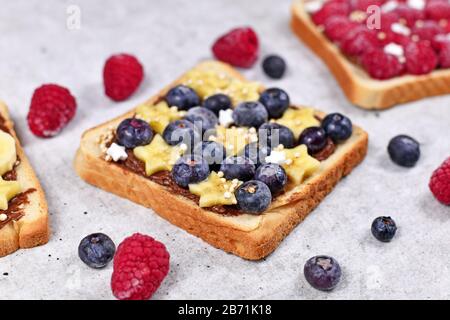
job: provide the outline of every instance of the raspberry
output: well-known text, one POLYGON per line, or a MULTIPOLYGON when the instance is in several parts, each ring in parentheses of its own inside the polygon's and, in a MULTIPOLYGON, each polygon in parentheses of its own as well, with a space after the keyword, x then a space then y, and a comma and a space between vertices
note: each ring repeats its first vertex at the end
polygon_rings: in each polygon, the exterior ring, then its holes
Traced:
POLYGON ((42 137, 50 137, 54 136, 60 132, 74 116, 76 111, 76 100, 71 94, 69 90, 61 86, 54 84, 45 84, 35 90, 32 99, 27 119, 30 130, 37 136, 42 137))
POLYGON ((212 48, 213 53, 217 59, 237 67, 250 68, 257 60, 259 52, 259 43, 258 36, 252 28, 248 27, 243 27, 234 29, 217 39, 212 48))
POLYGON ((137 233, 127 238, 119 245, 114 258, 114 268, 112 276, 111 285, 114 296, 118 299, 123 300, 148 300, 158 288, 168 273, 170 256, 163 244, 153 239, 152 237, 137 233))
POLYGON ((400 19, 405 21, 407 26, 412 27, 414 26, 417 20, 424 20, 425 18, 425 14, 423 11, 415 9, 410 7, 405 3, 402 3, 398 5, 398 7, 393 11, 396 13, 401 17, 400 19))
POLYGON ((353 10, 357 10, 366 12, 368 7, 374 5, 378 7, 381 7, 383 4, 384 0, 350 0, 351 5, 353 10))
POLYGON ((391 31, 391 28, 392 24, 397 23, 399 22, 400 18, 400 16, 396 13, 393 11, 389 11, 391 12, 382 13, 380 17, 380 29, 385 32, 387 31, 391 31))
POLYGON ((373 78, 382 80, 385 79, 389 79, 399 75, 404 71, 404 65, 399 62, 398 58, 393 55, 385 53, 382 49, 376 49, 365 53, 361 59, 361 63, 365 69, 373 78))
POLYGON ((377 36, 377 33, 371 30, 369 30, 362 26, 362 29, 358 32, 351 33, 343 40, 341 48, 344 53, 351 56, 359 56, 368 51, 380 46, 377 36))
POLYGON ((448 158, 439 168, 435 170, 431 177, 429 184, 429 188, 437 200, 443 204, 450 205, 450 158, 448 158))
POLYGON ((335 0, 332 0, 325 3, 321 9, 313 14, 311 18, 316 25, 323 25, 327 19, 333 16, 348 16, 350 12, 350 7, 349 3, 335 0))
POLYGON ((413 36, 417 36, 420 40, 433 41, 434 37, 439 34, 443 34, 445 32, 444 30, 436 21, 428 20, 429 21, 424 21, 419 24, 415 24, 417 25, 412 28, 412 34, 413 36))
POLYGON ((438 54, 439 60, 439 66, 442 68, 450 68, 450 42, 446 42, 441 44, 440 50, 438 54))
POLYGON ((426 5, 425 9, 425 13, 428 19, 430 19, 438 21, 444 19, 450 19, 450 4, 446 1, 429 1, 426 5))
POLYGON ((408 72, 415 75, 426 74, 432 71, 436 68, 438 61, 437 55, 432 48, 429 43, 424 41, 416 42, 411 41, 407 44, 404 47, 405 56, 406 60, 406 67, 408 72))
POLYGON ((433 39, 431 43, 433 48, 438 52, 441 50, 442 46, 444 46, 448 43, 450 43, 450 35, 448 34, 437 34, 433 39))
POLYGON ((335 16, 328 18, 324 25, 325 33, 329 39, 335 42, 338 42, 345 38, 351 31, 357 28, 358 24, 349 20, 346 16, 335 16))
POLYGON ((133 94, 139 86, 143 78, 144 71, 142 66, 138 60, 134 56, 127 54, 118 54, 109 57, 104 66, 103 74, 105 93, 110 98, 115 101, 123 101, 133 94))

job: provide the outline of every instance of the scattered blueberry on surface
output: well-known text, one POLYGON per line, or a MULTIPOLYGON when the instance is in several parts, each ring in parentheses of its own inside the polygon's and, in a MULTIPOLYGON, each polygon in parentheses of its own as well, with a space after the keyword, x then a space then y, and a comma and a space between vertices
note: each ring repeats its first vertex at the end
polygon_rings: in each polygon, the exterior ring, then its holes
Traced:
POLYGON ((304 267, 304 274, 307 281, 310 285, 316 289, 324 291, 329 291, 335 288, 339 282, 341 277, 341 269, 339 263, 333 258, 329 256, 324 255, 320 256, 316 256, 309 259, 306 263, 304 267))
POLYGON ((248 144, 244 147, 243 155, 244 157, 250 159, 258 168, 261 164, 265 163, 265 158, 271 154, 271 147, 266 144, 260 144, 257 142, 253 142, 248 144))
POLYGON ((179 85, 171 89, 170 89, 165 98, 167 103, 168 103, 169 107, 176 106, 180 110, 187 110, 193 107, 200 105, 200 99, 196 92, 191 88, 183 85, 179 85))
POLYGON ((390 217, 386 217, 382 216, 381 217, 377 217, 373 222, 371 226, 371 231, 374 237, 380 241, 384 242, 388 242, 392 240, 392 239, 395 235, 397 229, 395 221, 390 217))
POLYGON ((209 97, 203 102, 203 106, 218 115, 220 110, 224 110, 228 109, 232 107, 232 102, 230 98, 227 95, 223 94, 216 94, 209 97))
POLYGON ((78 254, 81 260, 87 265, 92 268, 103 268, 113 259, 116 249, 114 242, 106 235, 102 233, 94 233, 83 238, 80 243, 78 249, 78 254))
POLYGON ((260 143, 264 143, 272 148, 272 149, 276 147, 280 144, 287 148, 293 148, 295 144, 295 138, 293 132, 287 127, 283 125, 273 122, 267 122, 260 126, 258 130, 258 135, 260 143))
POLYGON ((116 131, 117 141, 118 143, 126 148, 134 148, 138 146, 147 145, 152 140, 154 133, 152 129, 148 123, 140 119, 133 118, 129 118, 122 121, 119 125, 116 131))
POLYGON ((253 214, 259 214, 266 210, 269 206, 272 200, 271 191, 267 185, 260 181, 255 180, 251 180, 244 183, 235 191, 235 195, 238 203, 238 206, 242 211, 253 214))
POLYGON ((237 179, 241 181, 246 181, 254 178, 255 171, 255 165, 250 159, 240 156, 230 156, 223 161, 221 165, 220 169, 224 174, 224 179, 230 180, 237 179))
POLYGON ((211 141, 204 141, 197 144, 194 149, 194 154, 202 157, 209 164, 211 171, 218 171, 222 163, 226 156, 226 150, 223 145, 217 142, 211 141))
POLYGON ((272 163, 268 163, 260 166, 256 171, 255 175, 255 179, 264 183, 268 186, 273 196, 274 196, 282 192, 287 182, 287 175, 284 169, 280 165, 272 163))
POLYGON ((204 132, 208 130, 214 129, 218 123, 218 119, 216 115, 210 110, 206 108, 202 107, 196 107, 189 109, 185 117, 185 119, 189 121, 198 127, 204 132))
POLYGON ((389 143, 388 148, 388 152, 393 162, 401 166, 406 167, 412 167, 416 164, 420 157, 420 144, 414 139, 406 135, 398 135, 392 139, 389 143))
POLYGON ((193 183, 197 183, 203 181, 209 176, 210 172, 209 167, 207 162, 198 155, 189 154, 181 157, 177 160, 173 168, 171 173, 174 180, 179 186, 186 188, 189 184, 193 183))
POLYGON ((323 120, 321 125, 329 137, 335 142, 341 142, 347 140, 352 134, 353 129, 351 120, 347 117, 339 113, 333 113, 326 116, 323 120))
POLYGON ((327 136, 323 128, 319 127, 311 127, 304 129, 299 138, 299 144, 306 144, 309 154, 314 154, 321 151, 325 147, 327 143, 327 136))
POLYGON ((173 146, 182 143, 187 144, 188 148, 192 148, 197 142, 201 141, 201 134, 198 128, 195 127, 194 124, 189 121, 185 120, 177 120, 169 123, 163 132, 162 136, 166 143, 173 146))
POLYGON ((288 95, 284 90, 277 88, 269 88, 262 93, 259 100, 266 108, 270 118, 280 118, 284 113, 290 104, 290 99, 288 95))
POLYGON ((263 61, 262 67, 267 76, 274 79, 281 79, 285 73, 286 69, 286 64, 285 60, 281 57, 277 55, 270 55, 266 57, 265 57, 263 61))
POLYGON ((232 117, 234 121, 237 126, 249 127, 253 127, 257 128, 268 120, 268 114, 266 109, 261 103, 257 102, 242 102, 234 109, 232 117))

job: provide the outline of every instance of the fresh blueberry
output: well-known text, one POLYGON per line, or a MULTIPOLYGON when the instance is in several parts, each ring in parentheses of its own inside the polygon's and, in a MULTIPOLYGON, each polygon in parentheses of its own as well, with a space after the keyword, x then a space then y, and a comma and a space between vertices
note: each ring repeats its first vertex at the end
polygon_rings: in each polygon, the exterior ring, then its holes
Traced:
POLYGON ((81 260, 87 265, 92 268, 103 268, 113 259, 116 249, 114 242, 106 235, 102 233, 94 233, 83 238, 80 243, 78 249, 78 253, 81 260))
POLYGON ((253 142, 246 145, 243 152, 244 157, 250 159, 258 168, 261 164, 265 163, 265 158, 271 154, 271 147, 265 144, 258 144, 257 142, 253 142))
POLYGON ((223 94, 216 94, 209 97, 204 101, 203 106, 218 115, 220 110, 224 110, 228 109, 232 107, 232 102, 230 98, 227 95, 223 94))
POLYGON ((272 200, 271 192, 268 186, 262 182, 256 180, 252 180, 244 183, 235 191, 235 195, 237 200, 238 206, 242 211, 253 214, 259 214, 266 210, 269 206, 272 200))
POLYGON ((406 135, 400 135, 393 138, 389 143, 388 148, 388 152, 392 161, 401 166, 408 167, 412 167, 416 164, 420 157, 420 146, 418 142, 414 139, 406 135))
POLYGON ((135 148, 135 147, 149 144, 152 139, 154 134, 153 131, 148 123, 140 119, 133 118, 129 118, 122 121, 117 128, 116 135, 118 143, 126 148, 135 148))
POLYGON ((325 147, 327 143, 327 136, 324 130, 320 127, 311 127, 304 129, 299 138, 299 144, 306 144, 309 154, 314 154, 321 151, 325 147))
POLYGON ((206 108, 202 107, 194 107, 189 110, 186 115, 185 119, 191 122, 198 127, 202 129, 202 133, 208 130, 214 129, 218 123, 218 117, 213 112, 206 108))
POLYGON ((256 171, 255 175, 255 179, 264 183, 268 186, 271 192, 274 196, 282 192, 287 182, 287 176, 285 171, 280 165, 272 163, 268 163, 260 166, 256 171))
POLYGON ((257 128, 268 120, 268 114, 266 109, 261 103, 257 102, 242 102, 235 108, 232 116, 234 121, 237 126, 249 127, 253 127, 257 128))
POLYGON ((255 165, 250 159, 239 156, 230 156, 223 161, 221 165, 220 170, 224 173, 224 177, 228 180, 237 179, 241 181, 246 181, 254 178, 255 170, 255 165))
POLYGON ((274 79, 278 79, 282 78, 286 70, 286 64, 283 58, 277 55, 268 55, 263 61, 262 67, 267 76, 274 79))
POLYGON ((344 141, 348 139, 352 134, 352 124, 351 120, 347 117, 339 113, 334 113, 326 116, 323 120, 321 125, 327 134, 333 141, 338 142, 344 141))
POLYGON ((339 282, 341 277, 341 269, 337 261, 333 258, 329 256, 316 256, 309 259, 306 263, 304 267, 304 274, 307 281, 310 285, 316 289, 324 291, 329 291, 335 288, 339 282))
POLYGON ((169 106, 176 106, 180 110, 187 110, 193 107, 200 105, 200 99, 196 92, 191 88, 183 85, 179 85, 171 89, 170 89, 165 98, 165 99, 169 106))
POLYGON ((193 125, 190 121, 184 120, 177 120, 169 123, 163 132, 163 139, 170 145, 177 145, 183 143, 187 145, 189 150, 190 151, 197 142, 201 141, 201 134, 198 128, 193 125))
POLYGON ((208 177, 210 172, 208 164, 204 159, 197 155, 189 154, 190 155, 185 155, 179 158, 172 169, 172 176, 176 183, 180 186, 186 188, 189 184, 194 183, 200 182, 204 180, 208 177))
POLYGON ((280 118, 289 106, 290 104, 290 99, 287 93, 281 89, 277 88, 271 88, 264 91, 261 95, 259 101, 264 105, 268 112, 270 118, 280 118))
POLYGON ((390 217, 385 217, 381 216, 383 217, 377 217, 373 222, 371 227, 371 231, 374 237, 380 241, 384 242, 388 242, 393 238, 395 234, 397 229, 395 221, 390 217))
POLYGON ((295 141, 294 135, 292 131, 287 127, 283 125, 273 122, 267 122, 260 126, 258 130, 259 141, 264 142, 269 146, 273 148, 277 147, 280 144, 287 148, 291 148, 294 147, 295 141))
POLYGON ((194 149, 194 154, 201 156, 205 160, 206 160, 210 167, 211 171, 219 171, 222 163, 226 156, 226 150, 222 144, 212 141, 204 141, 197 144, 194 149))

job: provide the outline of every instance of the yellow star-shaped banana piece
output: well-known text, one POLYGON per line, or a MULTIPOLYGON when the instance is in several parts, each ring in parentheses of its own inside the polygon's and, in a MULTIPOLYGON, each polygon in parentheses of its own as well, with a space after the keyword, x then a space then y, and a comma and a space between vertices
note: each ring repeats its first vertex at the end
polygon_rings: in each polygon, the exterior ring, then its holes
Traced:
POLYGON ((179 110, 175 107, 169 107, 165 101, 161 101, 155 105, 151 105, 145 104, 141 105, 136 108, 136 117, 141 119, 149 123, 150 125, 157 133, 162 134, 167 125, 171 122, 183 118, 184 112, 179 110))
POLYGON ((258 139, 256 130, 253 128, 250 129, 245 127, 236 127, 226 128, 222 126, 216 126, 216 137, 212 140, 222 143, 226 149, 227 155, 236 155, 241 152, 248 143, 252 142, 256 142, 258 139))
POLYGON ((0 178, 0 209, 3 210, 7 210, 8 208, 8 202, 15 196, 21 192, 21 187, 18 181, 7 181, 0 178))
POLYGON ((172 170, 173 166, 183 152, 182 148, 178 146, 171 146, 167 144, 161 136, 157 134, 153 139, 151 143, 147 145, 134 148, 133 151, 134 154, 137 158, 145 163, 145 167, 146 175, 149 176, 157 172, 162 171, 168 171, 172 170))
POLYGON ((190 184, 189 187, 190 192, 200 197, 199 204, 200 207, 211 207, 217 205, 231 205, 237 203, 234 193, 235 189, 242 183, 238 180, 228 181, 223 178, 223 174, 217 173, 213 171, 205 181, 195 184, 190 184))
POLYGON ((301 184, 304 180, 310 176, 319 169, 320 165, 319 161, 309 155, 307 151, 307 147, 304 145, 300 145, 295 148, 291 149, 284 149, 286 159, 284 164, 282 165, 285 170, 287 174, 289 179, 296 184, 301 184))
POLYGON ((294 136, 298 138, 302 131, 307 128, 313 126, 317 126, 321 123, 315 118, 314 109, 310 108, 288 108, 285 112, 281 118, 275 121, 275 122, 283 125, 289 128, 294 134, 294 136))

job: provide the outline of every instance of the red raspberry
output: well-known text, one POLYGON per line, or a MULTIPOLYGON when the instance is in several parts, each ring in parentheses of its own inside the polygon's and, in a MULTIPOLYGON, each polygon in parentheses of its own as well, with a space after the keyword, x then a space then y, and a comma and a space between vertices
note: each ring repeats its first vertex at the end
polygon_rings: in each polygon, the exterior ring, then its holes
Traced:
POLYGON ((435 170, 431 177, 429 184, 429 188, 437 200, 443 204, 450 205, 450 158, 448 158, 439 168, 435 170))
POLYGON ((259 53, 259 43, 258 36, 252 28, 248 27, 243 27, 234 29, 217 39, 212 48, 213 53, 217 59, 237 67, 246 68, 250 68, 257 60, 259 53))
POLYGON ((54 84, 45 84, 35 90, 32 99, 27 119, 30 130, 37 136, 42 137, 50 137, 54 136, 60 132, 74 116, 76 111, 76 100, 71 94, 69 90, 61 86, 54 84))
POLYGON ((350 34, 343 40, 341 48, 344 53, 351 56, 359 56, 368 51, 376 48, 380 46, 376 31, 369 30, 363 27, 359 32, 355 32, 350 34))
POLYGON ((143 68, 139 61, 134 56, 127 54, 118 54, 110 57, 106 62, 104 66, 103 73, 105 93, 110 98, 115 101, 123 101, 133 94, 139 86, 143 78, 144 73, 143 68))
POLYGON ((119 245, 114 258, 114 268, 112 276, 111 285, 114 296, 118 299, 123 300, 146 300, 150 298, 158 288, 168 273, 170 256, 163 244, 153 239, 152 237, 137 233, 127 238, 119 245))
POLYGON ((439 34, 443 34, 445 32, 443 28, 435 21, 429 20, 416 24, 411 30, 413 35, 417 36, 420 40, 433 41, 434 37, 439 34))
POLYGON ((440 50, 438 54, 439 60, 439 66, 442 68, 450 68, 450 42, 446 42, 441 44, 440 50))
POLYGON ((383 13, 381 14, 380 19, 380 30, 385 32, 387 31, 391 31, 391 25, 395 23, 398 23, 400 19, 400 16, 396 13, 393 11, 389 11, 391 12, 383 13))
POLYGON ((335 42, 339 42, 345 38, 350 32, 359 26, 357 23, 351 21, 345 16, 335 16, 328 18, 324 25, 325 33, 329 39, 335 42))
POLYGON ((366 12, 368 7, 372 5, 374 5, 380 7, 383 5, 384 1, 385 0, 350 0, 350 4, 351 4, 353 10, 358 10, 366 12))
POLYGON ((404 65, 399 62, 398 58, 393 55, 385 53, 382 49, 377 49, 365 53, 361 59, 361 63, 365 69, 369 74, 373 78, 382 80, 385 79, 389 79, 399 75, 403 73, 404 69, 404 65))
POLYGON ((425 13, 428 19, 430 19, 438 21, 442 19, 450 19, 450 3, 447 1, 428 1, 425 8, 425 13))
POLYGON ((450 35, 448 34, 437 34, 433 39, 431 43, 433 48, 438 52, 440 51, 442 46, 444 46, 448 43, 450 43, 450 35))
POLYGON ((401 18, 399 18, 405 20, 407 26, 412 27, 414 26, 417 20, 424 20, 425 18, 425 14, 423 11, 415 9, 410 7, 407 4, 403 3, 398 5, 398 6, 393 12, 397 13, 401 18))
POLYGON ((321 9, 313 14, 311 18, 316 25, 323 25, 327 19, 331 17, 340 15, 344 16, 348 16, 350 12, 350 7, 349 3, 335 0, 332 0, 325 3, 321 9))
POLYGON ((407 44, 404 47, 405 56, 406 60, 406 66, 408 73, 418 75, 430 73, 432 71, 436 68, 438 61, 437 55, 436 54, 429 43, 424 41, 416 42, 411 41, 407 44))

